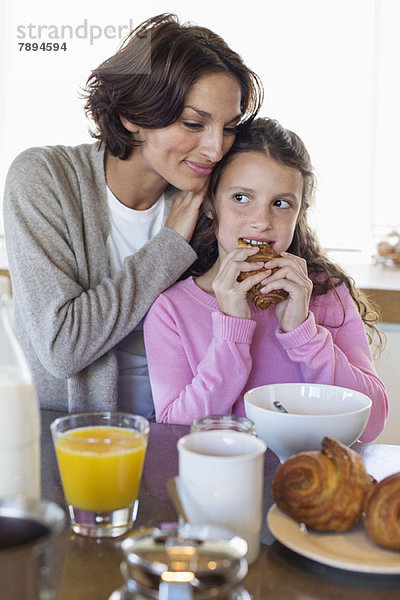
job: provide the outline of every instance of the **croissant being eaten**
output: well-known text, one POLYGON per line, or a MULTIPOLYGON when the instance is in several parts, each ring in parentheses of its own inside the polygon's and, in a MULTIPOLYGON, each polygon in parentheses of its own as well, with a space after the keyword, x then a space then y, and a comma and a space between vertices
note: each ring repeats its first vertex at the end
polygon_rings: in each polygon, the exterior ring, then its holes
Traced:
POLYGON ((386 549, 400 551, 400 471, 385 478, 379 482, 375 484, 368 499, 366 513, 364 520, 364 525, 367 532, 371 539, 378 545, 386 549))
POLYGON ((365 507, 368 495, 372 488, 374 479, 367 473, 362 459, 359 454, 333 439, 324 436, 321 451, 311 451, 298 453, 287 460, 278 468, 273 481, 273 493, 277 504, 283 512, 312 529, 322 531, 346 531, 360 521, 365 507))
MULTIPOLYGON (((267 294, 262 294, 260 291, 262 284, 257 284, 251 288, 250 293, 253 304, 262 309, 267 309, 272 304, 276 304, 286 299, 288 295, 286 291, 282 290, 273 290, 267 294)), ((259 251, 258 253, 247 258, 247 262, 256 262, 261 261, 266 262, 280 256, 267 242, 262 244, 257 244, 259 251)), ((261 269, 256 271, 246 272, 241 272, 238 278, 239 282, 252 275, 261 271, 261 269)), ((250 241, 240 238, 238 241, 238 247, 250 247, 254 245, 250 241)), ((272 269, 272 273, 276 272, 278 268, 272 269)))

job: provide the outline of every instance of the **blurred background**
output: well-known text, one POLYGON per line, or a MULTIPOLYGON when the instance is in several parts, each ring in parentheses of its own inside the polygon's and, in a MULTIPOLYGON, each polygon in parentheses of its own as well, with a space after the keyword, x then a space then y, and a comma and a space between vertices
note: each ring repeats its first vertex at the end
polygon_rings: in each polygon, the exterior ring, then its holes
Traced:
POLYGON ((376 228, 400 224, 399 191, 396 184, 400 133, 400 71, 398 67, 400 40, 396 30, 400 19, 400 2, 396 0, 273 0, 220 3, 209 0, 190 4, 181 0, 150 0, 145 3, 117 0, 105 5, 93 0, 85 0, 56 3, 51 0, 1 0, 0 24, 0 187, 2 191, 8 166, 17 153, 29 146, 53 144, 76 144, 89 141, 88 127, 79 93, 92 69, 116 51, 126 34, 146 18, 164 12, 175 12, 182 21, 192 21, 215 30, 231 45, 260 76, 265 86, 265 99, 261 115, 274 117, 301 135, 309 149, 319 176, 318 206, 315 216, 321 241, 327 247, 369 253, 373 247, 376 228), (27 44, 44 42, 66 43, 66 50, 51 51, 29 50, 27 44))

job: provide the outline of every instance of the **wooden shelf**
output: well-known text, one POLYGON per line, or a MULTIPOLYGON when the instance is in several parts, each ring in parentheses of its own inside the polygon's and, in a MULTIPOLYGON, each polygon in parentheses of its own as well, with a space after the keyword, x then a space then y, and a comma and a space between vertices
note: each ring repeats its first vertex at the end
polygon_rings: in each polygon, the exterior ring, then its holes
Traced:
POLYGON ((394 290, 366 289, 362 289, 378 308, 380 312, 382 322, 393 323, 400 323, 400 291, 394 290))
POLYGON ((382 321, 392 323, 400 323, 400 268, 392 267, 383 267, 378 265, 358 264, 343 264, 343 268, 354 280, 358 288, 359 288, 367 294, 380 310, 382 321))

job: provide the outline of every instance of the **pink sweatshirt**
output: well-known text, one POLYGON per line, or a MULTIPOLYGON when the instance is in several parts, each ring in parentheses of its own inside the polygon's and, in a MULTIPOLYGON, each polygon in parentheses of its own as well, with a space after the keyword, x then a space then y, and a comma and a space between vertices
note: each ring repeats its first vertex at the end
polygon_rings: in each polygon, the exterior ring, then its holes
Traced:
POLYGON ((195 417, 213 413, 224 414, 236 413, 244 416, 244 393, 251 388, 270 383, 285 382, 311 382, 335 385, 361 391, 372 399, 372 408, 369 421, 361 439, 365 441, 373 441, 383 429, 388 411, 388 403, 383 383, 376 374, 362 320, 345 285, 336 288, 345 307, 345 319, 343 323, 343 308, 332 290, 323 296, 312 297, 308 319, 294 331, 281 333, 273 306, 264 311, 252 306, 252 319, 243 319, 226 316, 219 311, 216 299, 199 288, 191 277, 174 285, 159 296, 148 313, 144 325, 145 344, 157 421, 167 423, 190 424, 195 417))

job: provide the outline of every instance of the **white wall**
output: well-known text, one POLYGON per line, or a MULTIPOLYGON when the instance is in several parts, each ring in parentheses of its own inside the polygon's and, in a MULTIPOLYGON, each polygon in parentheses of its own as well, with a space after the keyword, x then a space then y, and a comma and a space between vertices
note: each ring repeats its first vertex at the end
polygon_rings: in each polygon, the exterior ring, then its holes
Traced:
MULTIPOLYGON (((121 40, 107 37, 107 26, 137 25, 145 18, 166 11, 176 12, 182 21, 189 20, 211 28, 220 34, 260 76, 265 85, 265 99, 262 114, 274 117, 300 134, 308 147, 319 175, 318 228, 322 243, 328 247, 363 248, 372 238, 372 220, 381 225, 400 223, 400 204, 393 190, 397 189, 397 141, 400 136, 400 73, 398 66, 400 39, 396 30, 400 16, 400 0, 266 0, 244 4, 238 0, 223 2, 208 0, 195 3, 182 0, 149 0, 144 3, 121 0, 102 4, 95 0, 74 0, 64 3, 47 0, 0 0, 0 198, 6 172, 13 157, 29 145, 74 144, 90 141, 81 101, 78 96, 79 88, 99 62, 115 52, 121 40), (103 27, 103 34, 97 39, 64 36, 68 49, 64 52, 21 51, 17 42, 36 40, 20 37, 19 28, 37 27, 81 27, 86 20, 89 26, 103 27)), ((39 42, 51 40, 44 32, 39 42)))
POLYGON ((377 443, 400 444, 400 324, 383 323, 379 326, 384 332, 387 339, 387 343, 384 351, 381 357, 375 362, 378 373, 386 385, 390 405, 389 412, 389 417, 385 429, 379 437, 375 440, 377 443))

